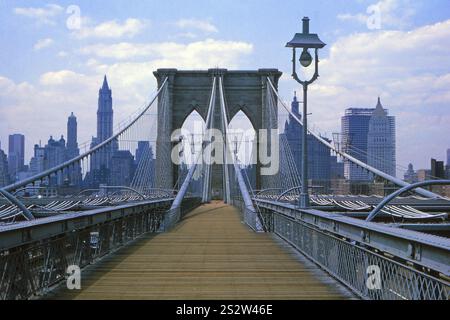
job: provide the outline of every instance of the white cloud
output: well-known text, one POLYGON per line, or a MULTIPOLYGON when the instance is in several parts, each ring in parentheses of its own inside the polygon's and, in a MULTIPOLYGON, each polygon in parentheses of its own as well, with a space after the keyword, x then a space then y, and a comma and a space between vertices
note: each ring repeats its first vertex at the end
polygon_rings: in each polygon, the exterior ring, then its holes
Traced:
POLYGON ((249 55, 253 50, 253 45, 245 42, 216 40, 212 39, 205 39, 207 40, 194 42, 187 44, 182 44, 174 42, 150 43, 136 43, 124 42, 110 45, 102 44, 87 46, 79 50, 81 54, 103 58, 111 58, 120 60, 124 60, 136 58, 150 58, 157 61, 164 66, 170 66, 182 68, 206 68, 218 65, 222 67, 235 67, 243 56, 249 55))
POLYGON ((80 81, 81 82, 86 81, 86 76, 82 75, 70 70, 62 70, 55 72, 48 72, 41 75, 39 79, 39 84, 46 86, 59 86, 63 85, 70 86, 75 84, 80 81))
POLYGON ((183 33, 174 34, 176 35, 170 38, 181 38, 194 39, 199 37, 198 35, 192 32, 181 32, 183 33))
POLYGON ((175 24, 178 28, 183 29, 192 29, 204 32, 205 33, 217 33, 218 31, 217 27, 210 22, 206 20, 194 19, 179 19, 175 24))
POLYGON ((50 46, 54 43, 53 39, 49 38, 44 38, 46 39, 41 39, 37 41, 33 48, 37 51, 50 46))
POLYGON ((449 147, 447 142, 429 143, 437 138, 450 136, 448 108, 450 104, 450 62, 448 58, 450 54, 450 20, 408 31, 386 31, 361 33, 341 38, 331 45, 329 57, 320 60, 320 79, 310 87, 310 110, 313 114, 311 121, 330 134, 340 130, 340 119, 346 107, 374 107, 379 94, 383 103, 397 119, 397 127, 398 163, 404 165, 416 159, 415 167, 429 167, 429 157, 442 158, 444 150, 449 147))
POLYGON ((48 4, 44 7, 18 7, 13 10, 15 14, 34 19, 40 24, 44 24, 55 25, 54 18, 63 12, 63 7, 56 4, 48 4))
POLYGON ((355 21, 359 23, 364 24, 366 23, 368 19, 368 15, 362 14, 363 13, 353 14, 346 13, 344 14, 338 14, 337 18, 342 21, 355 21))
POLYGON ((79 142, 86 142, 95 134, 97 101, 98 90, 102 83, 104 73, 108 76, 109 83, 113 90, 113 100, 116 123, 132 114, 146 102, 157 87, 153 73, 156 69, 166 67, 205 69, 218 65, 231 68, 238 68, 242 63, 244 57, 253 51, 253 46, 247 43, 215 40, 206 40, 189 44, 168 43, 140 44, 121 43, 116 45, 100 45, 85 48, 84 54, 90 55, 84 65, 87 71, 83 74, 73 70, 58 70, 42 74, 37 83, 16 83, 8 78, 0 77, 0 138, 5 139, 10 132, 23 132, 26 136, 27 160, 31 156, 33 144, 41 140, 45 143, 50 135, 58 136, 65 133, 67 117, 73 110, 78 119, 79 142), (122 58, 113 63, 106 63, 102 61, 105 57, 122 58), (124 60, 126 56, 145 58, 145 61, 136 61, 124 60), (145 56, 140 55, 139 50, 145 51, 145 56))
POLYGON ((32 84, 27 82, 17 83, 0 75, 0 133, 0 138, 4 141, 11 132, 18 132, 26 135, 26 155, 28 160, 32 153, 32 147, 41 140, 44 145, 51 135, 58 137, 62 134, 66 135, 66 127, 67 118, 72 110, 76 115, 80 124, 79 128, 80 142, 87 141, 94 132, 95 121, 96 99, 96 93, 101 82, 101 77, 90 77, 67 70, 48 73, 41 76, 38 83, 32 84))
POLYGON ((89 26, 89 22, 85 20, 82 24, 82 28, 74 32, 75 37, 80 39, 89 38, 119 38, 126 37, 131 38, 135 36, 144 30, 148 25, 148 21, 141 20, 132 18, 128 18, 122 24, 116 20, 107 21, 94 26, 89 26))
POLYGON ((59 56, 57 57, 63 58, 68 56, 69 55, 68 52, 64 51, 59 51, 57 55, 59 56))
POLYGON ((411 18, 416 14, 415 4, 410 0, 381 0, 376 3, 368 7, 367 12, 354 14, 346 13, 338 14, 337 18, 342 21, 353 21, 362 24, 366 24, 371 16, 375 14, 376 9, 380 15, 380 25, 381 29, 394 28, 398 28, 403 29, 411 25, 411 18))
POLYGON ((127 42, 120 42, 122 43, 110 44, 101 44, 91 45, 81 48, 78 52, 84 55, 95 56, 102 58, 129 59, 139 57, 147 57, 155 53, 155 48, 150 44, 143 44, 127 42))

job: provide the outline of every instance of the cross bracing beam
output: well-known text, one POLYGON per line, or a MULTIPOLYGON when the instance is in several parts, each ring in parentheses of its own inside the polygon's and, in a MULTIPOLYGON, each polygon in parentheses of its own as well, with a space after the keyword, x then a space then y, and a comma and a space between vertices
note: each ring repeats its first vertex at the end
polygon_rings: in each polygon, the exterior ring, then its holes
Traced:
MULTIPOLYGON (((376 175, 381 177, 401 187, 409 186, 410 184, 402 180, 392 176, 365 163, 338 149, 335 146, 328 142, 319 135, 308 129, 308 132, 315 138, 331 150, 360 167, 369 171, 376 175)), ((303 126, 303 122, 290 110, 284 102, 279 95, 278 91, 276 90, 269 77, 268 76, 267 80, 270 86, 275 94, 282 105, 286 110, 299 124, 303 126)), ((417 188, 413 190, 419 194, 428 198, 441 198, 441 196, 427 190, 421 188, 417 188)))

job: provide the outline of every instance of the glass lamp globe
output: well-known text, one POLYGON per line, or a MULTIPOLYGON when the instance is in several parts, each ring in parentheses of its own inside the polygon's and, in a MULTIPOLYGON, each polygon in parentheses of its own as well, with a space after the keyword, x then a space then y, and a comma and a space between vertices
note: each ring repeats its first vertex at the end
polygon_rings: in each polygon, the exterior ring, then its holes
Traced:
POLYGON ((312 61, 312 57, 311 55, 306 48, 302 51, 302 53, 300 57, 299 61, 302 66, 306 68, 307 67, 311 65, 312 61))

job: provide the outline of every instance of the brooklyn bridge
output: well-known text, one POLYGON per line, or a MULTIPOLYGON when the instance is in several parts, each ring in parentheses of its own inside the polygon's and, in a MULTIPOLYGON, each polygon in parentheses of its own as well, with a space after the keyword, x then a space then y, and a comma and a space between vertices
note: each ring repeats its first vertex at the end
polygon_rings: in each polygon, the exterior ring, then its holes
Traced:
POLYGON ((344 194, 340 189, 318 188, 305 180, 295 166, 292 151, 284 135, 277 132, 280 111, 287 112, 300 126, 305 124, 282 100, 278 92, 280 73, 277 69, 242 70, 211 69, 203 71, 160 69, 154 72, 158 85, 152 99, 138 110, 109 137, 72 159, 47 170, 1 189, 0 214, 0 299, 286 299, 375 299, 448 300, 450 296, 450 247, 448 218, 450 200, 425 188, 433 184, 449 184, 445 179, 410 184, 359 160, 338 140, 327 140, 310 129, 308 135, 342 160, 352 164, 373 177, 372 187, 382 185, 383 194, 344 194), (156 167, 149 170, 154 155, 147 151, 142 154, 133 177, 127 185, 100 185, 98 189, 88 189, 67 195, 43 195, 35 191, 53 177, 67 177, 76 169, 85 177, 90 173, 93 159, 99 161, 113 148, 134 152, 138 141, 152 142, 156 139, 156 167), (242 150, 247 144, 241 135, 232 133, 230 123, 238 114, 246 116, 256 134, 250 149, 255 161, 251 171, 242 157, 242 150), (194 112, 203 120, 201 134, 193 135, 174 134, 194 112), (71 289, 69 281, 76 273, 81 272, 81 286, 71 289), (307 204, 301 201, 307 189, 307 204))

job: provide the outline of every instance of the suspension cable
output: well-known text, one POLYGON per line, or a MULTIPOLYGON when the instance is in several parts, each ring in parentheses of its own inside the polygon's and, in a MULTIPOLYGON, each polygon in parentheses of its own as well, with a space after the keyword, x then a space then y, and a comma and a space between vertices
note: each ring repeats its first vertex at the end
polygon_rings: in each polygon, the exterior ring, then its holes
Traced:
MULTIPOLYGON (((377 169, 353 157, 342 151, 337 149, 331 144, 325 140, 319 135, 307 129, 309 133, 326 146, 338 154, 357 165, 393 183, 402 187, 408 186, 410 184, 402 180, 392 176, 377 169)), ((303 126, 302 122, 287 106, 281 98, 278 93, 271 81, 269 77, 267 77, 268 82, 273 91, 282 105, 286 110, 299 124, 303 126)), ((421 188, 417 188, 413 190, 423 196, 430 198, 441 198, 441 196, 427 190, 421 188)))
POLYGON ((88 151, 72 159, 54 167, 45 171, 23 180, 10 185, 3 188, 3 190, 8 191, 12 191, 19 188, 23 187, 38 180, 40 180, 66 168, 93 154, 98 151, 100 151, 111 143, 112 143, 121 135, 138 121, 153 104, 156 99, 163 88, 165 88, 168 78, 166 78, 161 86, 145 109, 134 119, 120 131, 114 135, 92 148, 88 151))

